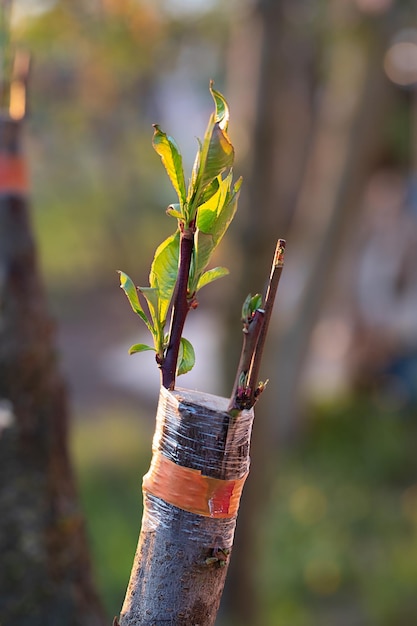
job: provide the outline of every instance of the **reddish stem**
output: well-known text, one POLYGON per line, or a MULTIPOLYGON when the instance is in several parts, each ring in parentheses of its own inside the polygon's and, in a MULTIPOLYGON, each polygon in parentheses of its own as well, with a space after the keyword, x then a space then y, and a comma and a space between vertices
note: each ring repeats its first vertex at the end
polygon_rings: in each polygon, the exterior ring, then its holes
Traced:
POLYGON ((176 371, 181 339, 185 322, 190 306, 187 296, 189 274, 194 243, 194 237, 195 227, 193 223, 188 229, 181 227, 179 263, 178 275, 174 294, 168 345, 164 360, 160 366, 162 378, 162 385, 169 390, 173 390, 175 386, 176 371))
POLYGON ((258 382, 259 371, 273 306, 284 262, 285 246, 285 240, 279 239, 277 243, 267 288, 262 309, 257 309, 247 329, 244 325, 244 338, 241 356, 234 385, 228 410, 233 413, 237 411, 253 407, 258 397, 265 385, 258 382))
POLYGON ((264 321, 264 311, 258 308, 249 323, 244 325, 243 330, 243 344, 239 363, 228 409, 229 411, 240 410, 245 408, 250 395, 250 391, 248 387, 248 374, 251 366, 252 360, 264 321))
POLYGON ((250 402, 251 406, 255 405, 259 372, 268 330, 277 291, 284 263, 285 248, 286 244, 285 240, 279 239, 277 243, 268 284, 264 300, 263 308, 265 313, 264 320, 255 349, 253 353, 252 362, 248 378, 248 385, 250 389, 250 402))

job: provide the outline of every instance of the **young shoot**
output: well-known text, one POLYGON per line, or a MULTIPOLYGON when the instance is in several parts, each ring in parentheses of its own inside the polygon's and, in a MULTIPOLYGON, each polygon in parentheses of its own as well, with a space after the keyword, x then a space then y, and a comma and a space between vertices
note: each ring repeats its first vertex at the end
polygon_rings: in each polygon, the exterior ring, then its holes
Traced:
POLYGON ((193 346, 182 335, 186 317, 190 309, 196 307, 197 295, 201 288, 229 273, 225 267, 207 268, 214 252, 222 239, 236 212, 241 180, 233 181, 234 148, 227 134, 229 119, 229 107, 224 97, 210 83, 210 90, 215 106, 202 141, 200 141, 188 187, 186 186, 181 153, 175 140, 164 132, 158 125, 154 125, 153 146, 160 158, 177 196, 177 201, 168 207, 167 214, 176 220, 176 231, 159 245, 155 253, 149 275, 149 287, 136 287, 128 275, 120 271, 120 285, 127 297, 133 310, 143 320, 151 335, 153 345, 135 344, 130 349, 130 353, 155 350, 156 361, 161 371, 162 385, 169 389, 174 389, 176 376, 190 371, 194 365, 195 357, 193 346), (166 329, 169 312, 171 316, 168 333, 166 329))

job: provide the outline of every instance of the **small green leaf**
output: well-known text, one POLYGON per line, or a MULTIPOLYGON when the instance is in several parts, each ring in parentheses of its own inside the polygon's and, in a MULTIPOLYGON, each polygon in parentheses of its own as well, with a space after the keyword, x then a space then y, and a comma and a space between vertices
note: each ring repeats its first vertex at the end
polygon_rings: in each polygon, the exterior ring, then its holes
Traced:
POLYGON ((262 296, 259 294, 254 294, 256 295, 252 297, 250 301, 250 307, 251 313, 254 313, 258 308, 259 310, 262 306, 262 296))
POLYGON ((155 348, 145 344, 133 344, 129 349, 129 354, 131 355, 135 353, 147 351, 155 351, 155 348))
POLYGON ((216 106, 215 111, 211 116, 205 134, 204 139, 197 154, 187 195, 188 200, 187 219, 194 219, 202 199, 205 201, 204 195, 214 180, 226 170, 232 167, 234 159, 234 149, 226 132, 229 118, 229 112, 227 104, 222 95, 209 86, 216 106))
POLYGON ((202 144, 201 140, 197 137, 198 148, 194 162, 190 179, 189 184, 187 196, 187 201, 191 201, 191 200, 195 195, 196 190, 197 186, 197 180, 199 172, 200 166, 202 148, 202 144))
POLYGON ((172 204, 170 205, 169 205, 166 211, 167 214, 178 219, 183 219, 184 217, 180 209, 180 204, 172 204))
POLYGON ((232 178, 233 174, 232 170, 224 180, 220 179, 219 188, 215 195, 210 198, 205 204, 199 207, 197 215, 197 230, 195 235, 194 246, 193 268, 190 274, 189 289, 192 294, 196 291, 198 282, 202 274, 207 266, 214 251, 221 241, 229 225, 233 218, 237 208, 237 204, 241 182, 240 178, 232 187, 232 178))
POLYGON ((209 201, 217 192, 219 188, 219 182, 218 178, 215 178, 206 188, 202 195, 200 199, 200 204, 203 204, 209 201))
POLYGON ((148 327, 151 329, 152 327, 140 303, 136 287, 130 277, 125 273, 119 270, 120 282, 120 286, 124 291, 134 312, 138 314, 148 327))
POLYGON ((158 290, 159 298, 159 306, 158 317, 161 324, 165 322, 172 296, 178 272, 179 245, 180 235, 179 230, 175 234, 170 236, 157 248, 152 264, 149 277, 150 286, 158 290))
POLYGON ((219 206, 217 212, 217 218, 214 231, 213 233, 216 241, 216 246, 219 244, 230 224, 236 212, 242 179, 238 179, 231 189, 233 172, 231 171, 224 181, 226 190, 224 200, 219 202, 219 206))
POLYGON ((195 354, 194 349, 191 343, 186 339, 182 336, 181 340, 179 353, 177 367, 177 375, 181 375, 186 373, 190 371, 193 367, 195 363, 195 354))
POLYGON ((246 322, 250 320, 251 315, 250 308, 250 304, 252 296, 252 294, 248 294, 242 306, 241 315, 241 317, 242 321, 246 322))
POLYGON ((229 108, 227 102, 222 94, 213 88, 213 81, 211 81, 210 86, 210 91, 215 103, 216 109, 216 116, 215 121, 219 123, 222 130, 227 130, 229 119, 229 108))
POLYGON ((159 155, 175 190, 178 196, 181 206, 183 206, 186 200, 186 195, 185 182, 182 161, 182 157, 178 147, 174 139, 162 131, 160 129, 158 125, 154 125, 153 145, 155 150, 159 155))
MULTIPOLYGON (((234 155, 234 149, 225 131, 222 130, 219 123, 215 123, 210 135, 206 136, 203 144, 202 155, 199 174, 200 175, 199 186, 199 192, 204 191, 208 184, 228 168, 233 165, 234 155)), ((200 193, 197 195, 200 197, 200 193)))
MULTIPOLYGON (((200 205, 197 214, 197 228, 204 233, 211 234, 213 230, 213 225, 216 219, 219 205, 224 199, 226 192, 224 189, 224 181, 221 181, 218 189, 207 201, 200 205)), ((218 179, 216 179, 217 183, 218 179)))
POLYGON ((217 267, 204 272, 201 276, 197 284, 196 292, 200 290, 204 286, 220 278, 229 274, 229 270, 224 267, 217 267))
POLYGON ((159 311, 159 296, 157 288, 147 287, 138 287, 138 290, 143 294, 147 301, 152 318, 156 327, 159 320, 158 309, 159 311))
POLYGON ((243 304, 242 309, 241 317, 243 322, 249 322, 251 319, 254 312, 262 307, 262 296, 259 294, 255 294, 253 297, 250 293, 246 298, 243 304))

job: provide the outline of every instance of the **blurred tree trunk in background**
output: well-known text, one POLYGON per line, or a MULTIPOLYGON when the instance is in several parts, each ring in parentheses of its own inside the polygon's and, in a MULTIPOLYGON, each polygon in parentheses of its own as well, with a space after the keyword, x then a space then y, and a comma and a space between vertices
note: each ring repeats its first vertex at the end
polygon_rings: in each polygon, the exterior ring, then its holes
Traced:
POLYGON ((381 61, 387 34, 385 23, 359 22, 357 11, 351 5, 342 10, 338 6, 329 12, 329 30, 335 37, 330 51, 327 76, 319 107, 306 171, 288 237, 290 250, 292 245, 297 246, 297 259, 294 264, 288 263, 287 270, 290 278, 303 271, 302 287, 291 315, 278 330, 277 343, 278 349, 270 364, 276 380, 271 395, 271 404, 276 410, 275 439, 288 441, 301 430, 304 399, 300 391, 300 384, 311 335, 339 259, 346 246, 352 250, 352 265, 357 246, 348 239, 354 238, 355 228, 361 212, 363 190, 384 140, 382 126, 389 108, 389 84, 384 75, 381 61))
MULTIPOLYGON (((268 460, 272 460, 277 449, 292 440, 301 431, 303 400, 300 391, 303 361, 307 353, 311 334, 343 244, 347 244, 359 215, 361 192, 378 148, 382 121, 387 109, 387 84, 382 72, 381 61, 386 34, 385 21, 364 20, 353 6, 336 4, 328 7, 327 22, 318 32, 309 23, 308 3, 300 3, 297 9, 287 2, 258 2, 256 16, 261 25, 258 85, 252 136, 249 140, 253 157, 249 173, 245 178, 246 195, 243 220, 240 290, 233 298, 242 301, 248 292, 262 289, 274 241, 280 236, 288 239, 287 261, 277 299, 277 322, 271 333, 261 378, 270 377, 272 381, 257 407, 252 450, 252 470, 244 492, 237 530, 234 555, 230 567, 225 608, 229 624, 261 624, 254 584, 257 552, 266 549, 256 531, 269 495, 270 475, 268 460), (326 73, 311 128, 313 72, 318 66, 314 52, 322 35, 327 37, 326 73), (288 20, 295 19, 296 14, 305 21, 289 29, 288 20)), ((235 342, 238 319, 228 320, 228 335, 235 342)))
POLYGON ((58 371, 54 343, 54 329, 48 314, 37 262, 35 246, 28 214, 26 168, 20 148, 21 123, 4 116, 0 120, 0 477, 0 620, 2 624, 22 626, 102 626, 106 622, 92 582, 83 518, 80 511, 67 449, 67 401, 65 387, 58 371))
MULTIPOLYGON (((311 127, 314 44, 311 30, 303 19, 308 10, 308 2, 301 2, 294 14, 288 3, 280 0, 260 0, 235 34, 230 63, 234 74, 230 76, 231 106, 240 113, 242 128, 248 127, 252 129, 247 138, 249 153, 240 205, 241 216, 239 281, 227 321, 226 377, 230 382, 236 369, 240 344, 239 305, 249 293, 261 292, 264 288, 276 242, 279 237, 286 238, 301 177, 304 169, 311 127)), ((229 623, 241 625, 261 624, 255 581, 257 564, 255 538, 270 480, 269 464, 273 461, 273 448, 269 439, 272 429, 271 422, 276 419, 276 410, 272 415, 267 390, 256 408, 256 420, 252 442, 252 467, 243 496, 243 511, 238 520, 235 549, 226 584, 226 594, 221 609, 229 623)), ((263 368, 273 380, 272 386, 276 385, 275 366, 268 358, 270 364, 263 368)), ((280 288, 277 299, 278 309, 281 298, 280 288)), ((237 138, 237 152, 239 155, 239 138, 237 138)), ((275 336, 269 343, 276 345, 275 336)))

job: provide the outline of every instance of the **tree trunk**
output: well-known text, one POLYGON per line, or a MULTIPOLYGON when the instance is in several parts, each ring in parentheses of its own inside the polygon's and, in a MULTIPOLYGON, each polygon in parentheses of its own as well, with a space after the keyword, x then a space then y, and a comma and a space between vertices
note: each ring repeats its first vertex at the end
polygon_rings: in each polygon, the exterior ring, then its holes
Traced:
POLYGON ((174 626, 212 626, 215 622, 230 558, 241 491, 249 469, 249 449, 254 411, 244 411, 234 418, 227 413, 228 399, 201 393, 184 390, 169 391, 161 387, 151 466, 143 481, 144 501, 144 512, 139 542, 126 597, 121 614, 120 626, 170 625, 174 626))
MULTIPOLYGON (((381 65, 386 34, 383 28, 373 29, 364 25, 361 39, 354 38, 345 24, 355 14, 353 8, 346 6, 346 14, 335 9, 336 17, 332 18, 333 31, 340 30, 333 46, 329 74, 323 94, 306 170, 292 226, 288 235, 289 241, 298 242, 298 258, 293 257, 286 267, 287 275, 293 276, 297 273, 296 265, 306 267, 301 295, 286 323, 279 328, 277 341, 280 347, 273 360, 277 381, 270 398, 276 408, 275 439, 282 442, 289 441, 302 429, 304 398, 300 390, 304 360, 308 351, 311 335, 330 285, 344 244, 356 251, 356 246, 348 242, 355 234, 354 228, 362 210, 361 197, 364 186, 381 147, 382 134, 381 130, 390 100, 388 86, 381 65), (340 58, 350 58, 349 62, 340 81, 340 58)), ((285 288, 280 294, 286 298, 285 288)))
POLYGON ((48 315, 37 263, 35 247, 28 214, 26 169, 20 146, 21 122, 2 117, 0 121, 0 477, 0 590, 0 620, 2 624, 24 626, 101 626, 106 623, 92 582, 83 521, 77 500, 67 447, 67 405, 66 392, 57 367, 52 324, 48 315))
MULTIPOLYGON (((330 68, 322 90, 317 113, 313 108, 314 97, 313 84, 317 70, 319 35, 307 21, 285 23, 287 10, 296 10, 299 18, 310 10, 307 2, 294 3, 260 0, 256 5, 261 28, 261 52, 259 59, 258 93, 251 140, 253 160, 249 175, 248 199, 242 241, 243 254, 239 268, 242 278, 238 301, 261 286, 265 254, 273 238, 284 237, 288 244, 286 267, 278 299, 276 324, 271 326, 269 345, 274 347, 264 353, 263 372, 272 379, 257 410, 259 422, 252 446, 254 467, 245 490, 236 536, 235 553, 226 587, 228 621, 239 626, 262 623, 253 571, 249 564, 256 561, 259 538, 259 523, 268 500, 271 481, 270 462, 274 458, 275 469, 278 450, 291 443, 302 429, 303 397, 300 384, 311 335, 330 282, 332 270, 339 257, 339 252, 359 215, 361 189, 380 144, 381 125, 387 104, 387 86, 381 70, 382 51, 386 36, 386 26, 380 22, 365 24, 359 37, 352 25, 358 18, 357 10, 347 2, 341 8, 337 2, 328 14, 327 32, 332 34, 327 52, 330 68), (299 307, 291 306, 301 278, 303 288, 299 307)), ((228 319, 228 337, 232 336, 235 323, 228 319)), ((233 349, 229 344, 225 352, 225 362, 233 349)), ((245 37, 244 49, 251 45, 245 37)), ((246 91, 248 80, 242 82, 246 91)))
MULTIPOLYGON (((240 248, 242 252, 236 270, 239 274, 239 282, 229 302, 242 302, 249 292, 255 293, 262 290, 271 251, 279 237, 287 238, 300 181, 304 171, 311 133, 314 65, 316 52, 313 32, 303 21, 304 12, 308 12, 308 2, 297 2, 298 23, 290 22, 288 14, 294 3, 287 3, 280 0, 257 0, 241 32, 235 36, 230 76, 232 103, 244 118, 239 125, 251 128, 248 171, 244 178, 239 210, 241 218, 240 248), (249 111, 241 111, 244 106, 251 107, 249 111)), ((274 404, 269 401, 278 382, 271 354, 281 350, 279 343, 274 340, 269 342, 274 349, 266 348, 265 355, 270 367, 261 367, 265 374, 261 379, 272 378, 256 411, 260 419, 254 435, 252 448, 253 468, 244 493, 235 542, 235 556, 231 564, 223 606, 227 622, 241 626, 261 624, 261 615, 259 593, 255 582, 256 570, 253 566, 259 556, 256 541, 267 501, 268 487, 272 479, 271 467, 276 461, 276 449, 271 435, 277 418, 274 404)), ((226 322, 227 328, 225 348, 223 352, 226 381, 235 372, 238 359, 239 339, 238 334, 239 326, 235 307, 229 306, 226 322)), ((282 282, 277 301, 278 312, 281 300, 282 282)), ((293 252, 292 241, 288 239, 290 258, 293 252)))

